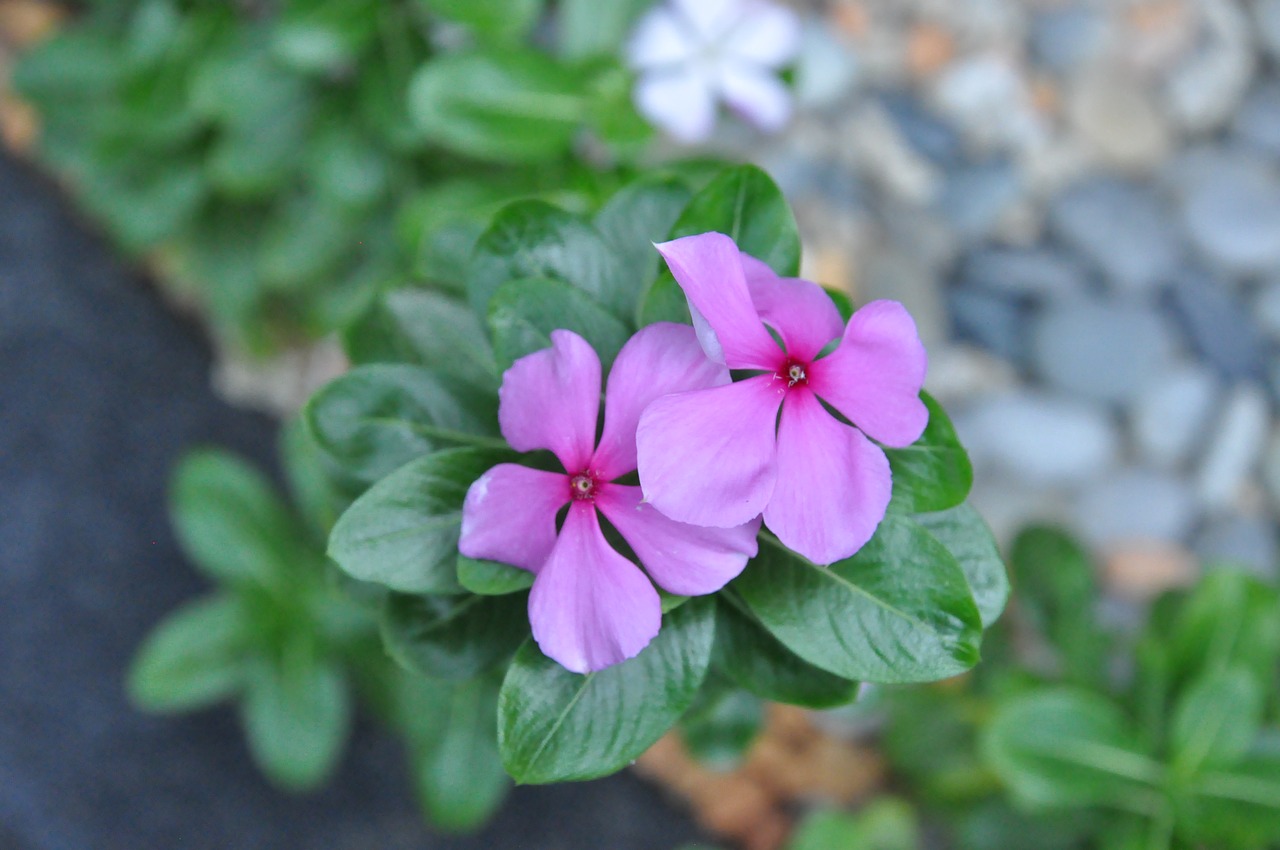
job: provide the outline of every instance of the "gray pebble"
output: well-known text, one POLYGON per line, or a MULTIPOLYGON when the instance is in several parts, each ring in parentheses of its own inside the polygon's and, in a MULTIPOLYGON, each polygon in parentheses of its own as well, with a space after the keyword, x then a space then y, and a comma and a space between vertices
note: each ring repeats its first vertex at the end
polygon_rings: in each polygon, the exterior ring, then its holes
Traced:
POLYGON ((1012 295, 1033 298, 1057 298, 1081 294, 1087 286, 1087 274, 1076 261, 1064 254, 1045 248, 1020 249, 1008 248, 982 248, 971 253, 966 257, 959 276, 963 282, 1012 295))
POLYGON ((1270 425, 1269 405, 1265 394, 1259 386, 1244 384, 1234 389, 1224 405, 1222 413, 1212 430, 1212 436, 1197 476, 1196 484, 1198 496, 1203 506, 1210 510, 1227 510, 1235 505, 1247 482, 1257 468, 1267 438, 1270 425))
POLYGON ((1153 380, 1138 393, 1133 402, 1131 420, 1137 449, 1142 459, 1155 466, 1168 469, 1181 465, 1189 458, 1204 434, 1210 418, 1216 408, 1221 390, 1219 382, 1211 370, 1198 363, 1189 363, 1174 368, 1153 380))
POLYGON ((1197 555, 1211 568, 1242 568, 1267 580, 1276 578, 1277 539, 1274 525, 1268 518, 1231 515, 1210 521, 1197 537, 1194 547, 1197 555))
POLYGON ((1259 40, 1275 59, 1280 59, 1280 0, 1257 0, 1253 8, 1259 40))
POLYGON ((1261 328, 1275 340, 1280 340, 1280 277, 1276 277, 1264 283, 1258 290, 1254 297, 1252 314, 1261 328))
POLYGON ((1010 162, 998 160, 980 164, 972 165, 950 171, 945 178, 936 207, 961 234, 973 240, 989 235, 1003 215, 1021 196, 1022 182, 1018 169, 1010 162))
POLYGON ((1021 364, 1026 360, 1026 308, 1007 296, 977 287, 963 284, 947 290, 947 301, 955 337, 963 341, 970 341, 1010 362, 1021 364))
POLYGON ((1237 137, 1242 143, 1273 156, 1280 156, 1280 81, 1274 78, 1253 86, 1233 120, 1233 128, 1237 137))
POLYGON ((1186 540, 1197 518, 1196 501, 1190 486, 1183 478, 1151 470, 1131 469, 1109 476, 1087 488, 1077 501, 1076 514, 1080 530, 1091 543, 1099 546, 1127 540, 1145 539, 1175 542, 1186 540))
POLYGON ((1060 73, 1070 72, 1097 55, 1103 46, 1107 28, 1106 20, 1094 10, 1081 3, 1043 10, 1034 14, 1030 26, 1031 49, 1034 57, 1041 65, 1060 73))
POLYGON ((1274 172, 1243 166, 1237 169, 1219 169, 1212 179, 1200 179, 1189 191, 1184 209, 1184 219, 1192 240, 1208 259, 1230 273, 1244 275, 1264 272, 1280 268, 1280 181, 1274 172))
POLYGON ((1198 271, 1186 270, 1178 275, 1170 289, 1170 302, 1194 349, 1227 378, 1264 378, 1266 358, 1266 341, 1252 314, 1228 286, 1198 271))

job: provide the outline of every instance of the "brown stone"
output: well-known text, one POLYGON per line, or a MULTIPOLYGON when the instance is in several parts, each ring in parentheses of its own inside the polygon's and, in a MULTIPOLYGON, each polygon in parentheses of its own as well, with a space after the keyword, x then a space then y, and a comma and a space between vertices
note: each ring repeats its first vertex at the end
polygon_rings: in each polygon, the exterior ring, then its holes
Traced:
POLYGON ((20 48, 29 46, 49 36, 66 17, 66 10, 53 3, 40 0, 3 0, 0 4, 0 41, 20 48))
POLYGON ((914 25, 908 34, 905 51, 907 70, 917 79, 930 79, 950 63, 957 51, 953 36, 944 28, 936 24, 925 22, 914 25))
POLYGON ((1134 601, 1149 601, 1167 590, 1191 585, 1197 577, 1197 564, 1192 554, 1178 545, 1162 541, 1143 539, 1134 539, 1108 545, 1103 554, 1104 575, 1107 585, 1117 596, 1134 601))

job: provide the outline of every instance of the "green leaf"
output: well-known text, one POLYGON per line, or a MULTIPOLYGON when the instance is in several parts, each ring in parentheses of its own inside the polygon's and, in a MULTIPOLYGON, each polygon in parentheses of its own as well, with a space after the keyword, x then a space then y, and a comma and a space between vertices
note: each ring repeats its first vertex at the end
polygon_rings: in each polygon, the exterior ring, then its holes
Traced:
POLYGON ((817 566, 765 536, 761 552, 731 586, 740 593, 762 624, 789 649, 812 664, 846 678, 885 683, 930 681, 956 675, 977 663, 981 621, 961 569, 945 548, 916 522, 887 515, 874 536, 855 556, 827 567, 817 566))
POLYGON ((420 68, 409 85, 409 110, 416 127, 426 139, 465 156, 499 161, 536 162, 555 158, 568 152, 569 144, 584 118, 585 106, 580 80, 570 69, 533 50, 509 48, 500 52, 449 53, 435 57, 420 68))
POLYGON ((716 770, 730 769, 739 762, 757 736, 763 723, 763 707, 760 699, 738 688, 715 685, 708 681, 679 724, 680 735, 691 755, 699 761, 716 770))
POLYGON ((670 239, 713 231, 732 237, 740 250, 766 263, 783 277, 795 277, 799 272, 801 245, 796 222, 790 206, 781 191, 768 175, 756 166, 744 165, 725 169, 695 195, 678 218, 669 235, 670 239))
POLYGON ((441 447, 477 443, 477 435, 495 435, 487 441, 497 445, 495 400, 485 396, 460 397, 436 375, 419 367, 407 365, 375 364, 359 367, 324 386, 307 402, 303 414, 316 444, 341 469, 363 482, 375 482, 405 463, 441 447))
POLYGON ((652 244, 665 239, 691 197, 691 192, 683 181, 670 177, 652 176, 634 181, 615 193, 595 217, 594 224, 609 247, 620 260, 631 281, 628 291, 630 301, 622 305, 626 315, 632 316, 639 307, 640 297, 651 285, 659 272, 660 256, 652 244))
POLYGON ((471 678, 510 658, 529 634, 526 610, 527 600, 523 595, 493 596, 432 596, 393 594, 388 597, 381 621, 384 644, 392 657, 405 668, 430 678, 461 680, 471 678))
POLYGON ((118 82, 125 68, 125 58, 112 38, 86 27, 67 27, 50 38, 36 45, 23 56, 13 72, 13 85, 22 96, 40 105, 61 101, 84 102, 108 95, 118 82))
POLYGON ((1242 758, 1252 745, 1262 723, 1265 695, 1262 686, 1246 669, 1236 668, 1207 671, 1190 685, 1175 704, 1170 732, 1170 741, 1173 769, 1184 775, 1192 775, 1206 768, 1228 767, 1242 758))
POLYGON ((500 287, 489 303, 488 321, 494 342, 495 354, 500 368, 507 369, 517 359, 535 351, 551 346, 551 332, 559 328, 576 332, 590 343, 601 359, 603 374, 607 373, 617 355, 630 336, 630 329, 581 290, 555 279, 512 280, 500 287))
POLYGON ((787 850, 916 850, 922 845, 914 811, 907 802, 885 797, 873 800, 856 813, 827 810, 817 810, 807 815, 788 844, 787 850))
POLYGON ((468 298, 477 315, 487 315, 489 301, 503 284, 515 279, 532 278, 554 278, 577 287, 619 315, 634 296, 628 289, 631 280, 620 259, 591 224, 574 215, 542 201, 528 200, 510 204, 495 216, 490 226, 478 240, 468 272, 468 298))
POLYGON ((1032 807, 1073 807, 1095 805, 1144 810, 1148 792, 1164 781, 1164 767, 1136 750, 1127 722, 1118 708, 1104 698, 1088 692, 1060 688, 1035 691, 1016 697, 1000 706, 982 738, 983 756, 1015 798, 1032 807))
POLYGON ((306 544, 306 536, 268 482, 258 471, 232 454, 217 450, 195 450, 186 456, 175 471, 170 490, 170 513, 180 544, 196 566, 212 579, 239 585, 271 585, 300 561, 314 559, 306 544))
MULTIPOLYGON (((1250 848, 1273 847, 1280 839, 1280 747, 1272 746, 1249 756, 1229 769, 1209 772, 1202 775, 1194 786, 1194 796, 1182 801, 1179 826, 1187 838, 1201 846, 1250 848)), ((1270 739, 1273 744, 1280 742, 1280 738, 1273 734, 1270 739)))
POLYGON ((463 501, 470 485, 485 471, 510 457, 509 453, 474 449, 449 449, 413 460, 368 489, 339 519, 329 540, 329 555, 347 573, 360 580, 379 583, 405 593, 460 593, 455 567, 463 501))
POLYGON ((859 683, 835 675, 810 664, 788 649, 761 625, 732 591, 720 594, 717 612, 714 666, 738 685, 765 699, 812 708, 828 708, 849 703, 858 696, 859 683))
POLYGON ((965 575, 982 620, 983 629, 988 628, 1001 616, 1009 596, 1010 587, 1005 566, 991 531, 976 510, 966 503, 945 511, 920 515, 915 518, 931 535, 944 545, 956 560, 965 575))
POLYGON ((644 293, 638 310, 637 325, 642 327, 659 322, 672 322, 682 324, 691 324, 691 318, 687 299, 669 271, 663 270, 644 293))
POLYGON ((377 35, 379 16, 376 0, 295 0, 287 3, 274 28, 272 48, 274 55, 290 66, 309 73, 341 74, 359 59, 360 54, 377 35))
POLYGON ((313 788, 323 782, 335 767, 348 734, 351 717, 350 699, 341 671, 332 664, 312 656, 306 647, 287 647, 283 659, 274 661, 263 658, 250 666, 245 696, 241 704, 241 715, 251 753, 262 770, 272 781, 287 789, 302 790, 313 788))
POLYGON ((346 505, 346 500, 329 476, 323 463, 324 457, 308 433, 305 423, 300 416, 294 416, 285 423, 280 432, 278 450, 290 495, 317 542, 317 549, 321 548, 338 516, 346 505))
POLYGON ((414 717, 407 725, 415 787, 421 805, 435 826, 448 831, 468 831, 482 826, 499 806, 511 785, 499 757, 496 739, 496 712, 498 680, 490 675, 465 682, 455 683, 412 678, 402 689, 412 695, 404 701, 403 712, 414 717))
POLYGON ((484 41, 497 44, 513 44, 521 40, 539 18, 543 7, 543 0, 420 0, 427 8, 444 18, 465 25, 484 41))
POLYGON ((457 578, 462 587, 474 593, 489 596, 512 594, 531 587, 535 577, 533 573, 513 566, 492 561, 475 559, 459 555, 457 561, 457 578))
POLYGON ((652 5, 651 0, 614 0, 604 4, 596 0, 563 0, 559 4, 559 52, 566 59, 579 60, 595 56, 617 55, 631 29, 642 13, 652 5))
POLYGON ((1280 618, 1275 614, 1280 605, 1280 596, 1275 589, 1244 573, 1226 569, 1216 569, 1207 573, 1180 611, 1170 634, 1160 638, 1170 646, 1174 670, 1182 677, 1191 677, 1202 671, 1211 671, 1237 665, 1246 668, 1260 681, 1273 680, 1276 663, 1280 662, 1280 618))
POLYGON ((893 492, 890 511, 913 514, 946 510, 961 504, 967 496, 972 484, 973 470, 966 452, 959 442, 952 424, 941 406, 926 392, 920 395, 929 410, 928 425, 918 441, 904 448, 885 448, 893 476, 893 492))
POLYGON ((628 764, 665 733, 693 701, 709 665, 713 636, 713 609, 709 599, 695 599, 666 615, 659 635, 635 658, 587 675, 573 674, 540 653, 531 641, 517 653, 503 684, 499 699, 499 746, 506 769, 518 782, 531 784, 590 779, 613 773, 628 764))
POLYGON ((189 604, 169 614, 148 636, 133 660, 128 675, 128 692, 133 702, 144 710, 158 712, 179 712, 200 708, 230 697, 239 691, 244 681, 244 655, 248 642, 249 624, 247 614, 237 598, 222 593, 189 604))

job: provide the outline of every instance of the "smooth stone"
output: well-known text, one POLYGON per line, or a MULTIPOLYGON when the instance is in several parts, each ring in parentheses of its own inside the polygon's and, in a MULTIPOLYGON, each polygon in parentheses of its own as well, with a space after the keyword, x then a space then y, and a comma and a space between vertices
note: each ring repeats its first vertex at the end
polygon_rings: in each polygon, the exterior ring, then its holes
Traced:
POLYGON ((1100 268, 1106 277, 1120 289, 1131 291, 1148 291, 1171 276, 1181 260, 1178 229, 1155 192, 1148 185, 1106 177, 1094 177, 1079 182, 1057 197, 1050 207, 1050 225, 1053 232, 1068 245, 1083 254, 1100 268))
POLYGON ((1219 383, 1212 370, 1198 363, 1188 363, 1166 372, 1141 389, 1133 401, 1131 421, 1138 453, 1146 462, 1161 468, 1176 468, 1187 460, 1204 434, 1209 421, 1216 408, 1220 392, 1219 383))
POLYGON ((1129 398, 1163 371, 1172 360, 1177 347, 1174 333, 1163 316, 1141 305, 1090 300, 1082 300, 1072 303, 1056 304, 1042 312, 1032 331, 1032 359, 1037 373, 1052 386, 1100 401, 1120 402, 1129 398))
POLYGON ((1241 496, 1246 485, 1259 463, 1271 423, 1267 396, 1261 388, 1252 384, 1242 384, 1232 390, 1212 431, 1212 437, 1197 474, 1196 487, 1201 504, 1207 509, 1217 511, 1231 508, 1241 496))
POLYGON ((1144 539, 1172 542, 1181 541, 1188 537, 1197 517, 1196 499, 1191 487, 1182 477, 1147 469, 1130 469, 1107 477, 1091 485, 1080 494, 1075 510, 1078 527, 1088 541, 1100 546, 1125 540, 1144 539))
POLYGON ((1229 515, 1211 520, 1197 537, 1194 547, 1197 554, 1208 568, 1239 567, 1268 580, 1273 580, 1277 575, 1277 541, 1274 523, 1268 517, 1229 515))
POLYGON ((1189 190, 1183 213, 1186 226, 1193 242, 1210 261, 1232 274, 1249 275, 1280 268, 1280 180, 1273 171, 1242 165, 1238 170, 1219 169, 1212 179, 1201 179, 1189 190))
POLYGON ((1243 302, 1225 285, 1202 273, 1188 270, 1179 274, 1170 289, 1170 303, 1194 349, 1228 378, 1263 378, 1266 364, 1266 341, 1259 327, 1243 302))
POLYGON ((1253 6, 1254 17, 1257 34, 1261 43, 1271 54, 1274 59, 1280 60, 1280 0, 1256 0, 1253 6))
POLYGON ((1166 116, 1143 82, 1131 73, 1115 67, 1100 67, 1079 77, 1069 92, 1067 111, 1074 129, 1093 149, 1104 164, 1131 171, 1151 170, 1169 155, 1173 144, 1173 135, 1166 116))
POLYGON ((815 20, 807 23, 802 30, 801 42, 796 69, 794 90, 797 103, 802 106, 821 109, 837 104, 854 89, 860 76, 861 64, 855 48, 837 35, 832 27, 818 25, 815 20))
POLYGON ((877 103, 867 103, 849 112, 838 133, 850 142, 841 149, 841 155, 849 167, 866 175, 867 179, 893 198, 920 205, 932 204, 939 193, 943 176, 939 168, 909 145, 887 111, 877 103))
POLYGON ((1087 274, 1081 266, 1067 255, 1044 248, 983 248, 972 252, 965 258, 959 276, 963 282, 1012 295, 1038 299, 1068 297, 1083 292, 1088 284, 1087 274))
POLYGON ((1002 216, 1021 196, 1022 182, 1017 168, 1011 162, 997 160, 952 170, 947 174, 936 207, 951 223, 961 235, 974 240, 990 235, 1002 216))
POLYGON ((1280 341, 1280 276, 1266 282, 1259 288, 1254 297, 1252 307, 1252 315, 1260 327, 1275 340, 1280 341))
POLYGON ((948 344, 930 351, 925 389, 944 406, 959 405, 980 397, 1008 390, 1014 386, 1017 380, 1016 372, 1009 363, 978 347, 964 344, 948 344))
POLYGON ((1215 129, 1231 117, 1251 79, 1256 63, 1250 47, 1249 20, 1233 0, 1200 0, 1200 10, 1205 26, 1200 48, 1170 74, 1166 80, 1165 93, 1168 111, 1184 131, 1199 132, 1215 129))
POLYGON ((956 426, 964 442, 979 465, 986 464, 1031 484, 1049 486, 1079 484, 1097 476, 1112 467, 1119 453, 1120 443, 1114 421, 1104 407, 1043 392, 1018 392, 983 399, 956 418, 956 426))
POLYGON ((1098 55, 1103 48, 1108 23, 1097 11, 1080 3, 1034 12, 1030 22, 1030 42, 1032 55, 1039 64, 1058 73, 1070 73, 1098 55))
POLYGON ((928 348, 946 341, 947 318, 938 275, 917 258, 896 249, 875 254, 867 261, 864 274, 857 280, 856 295, 860 303, 882 298, 897 300, 904 304, 915 321, 920 338, 928 348))
POLYGON ((904 91, 896 91, 881 96, 880 102, 894 122, 905 141, 918 153, 943 167, 954 167, 964 160, 963 141, 955 129, 932 112, 912 94, 904 91))
POLYGON ((1022 71, 1012 60, 991 51, 955 61, 937 80, 933 93, 939 108, 963 133, 970 142, 980 149, 998 149, 1006 146, 1021 150, 1043 144, 1049 136, 1048 125, 1032 104, 1022 71))
POLYGON ((1103 555, 1103 576, 1108 591, 1124 599, 1143 602, 1151 600, 1168 590, 1193 585, 1200 572, 1191 552, 1179 545, 1148 539, 1138 539, 1111 543, 1103 555))
POLYGON ((883 228, 886 236, 894 246, 940 276, 954 265, 956 255, 962 247, 960 238, 944 217, 934 211, 911 204, 882 199, 876 205, 875 214, 883 228))
POLYGON ((1184 203, 1199 187, 1217 182, 1244 183, 1252 182, 1273 183, 1277 180, 1276 166, 1269 157, 1254 149, 1228 139, 1214 144, 1199 144, 1187 147, 1170 158, 1159 171, 1160 186, 1171 193, 1179 203, 1184 203))
POLYGON ((1008 361, 1019 364, 1025 362, 1027 350, 1027 308, 1004 295, 971 286, 961 285, 948 289, 946 297, 952 323, 953 334, 958 340, 973 342, 1008 361))
POLYGON ((1233 129, 1236 137, 1245 144, 1272 156, 1280 156, 1280 80, 1273 78, 1253 86, 1234 118, 1233 129))
POLYGON ((1277 428, 1270 437, 1265 453, 1263 464, 1263 483, 1270 498, 1273 508, 1280 513, 1280 428, 1277 428))
POLYGON ((1009 546, 1021 530, 1031 523, 1060 523, 1069 510, 1068 502, 1060 490, 1025 480, 1019 473, 985 472, 977 478, 969 497, 970 504, 979 512, 990 528, 998 543, 1003 547, 1009 546))

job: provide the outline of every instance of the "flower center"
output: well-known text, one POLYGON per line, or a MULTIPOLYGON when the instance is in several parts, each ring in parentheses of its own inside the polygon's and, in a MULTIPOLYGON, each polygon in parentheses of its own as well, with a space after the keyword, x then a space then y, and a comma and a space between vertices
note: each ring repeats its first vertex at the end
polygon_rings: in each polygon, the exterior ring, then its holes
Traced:
POLYGON ((573 476, 570 481, 570 494, 573 499, 581 501, 589 501, 594 499, 596 487, 596 482, 590 473, 584 472, 573 476))
POLYGON ((798 361, 788 359, 778 374, 779 378, 786 381, 789 388, 794 387, 798 384, 808 384, 807 375, 804 364, 798 361))

